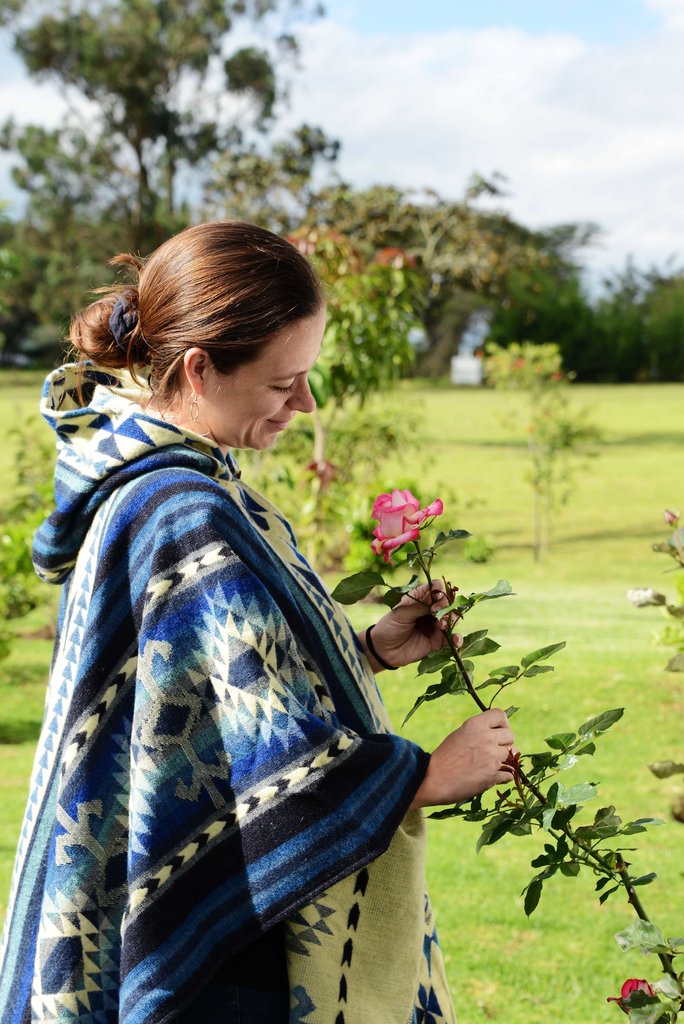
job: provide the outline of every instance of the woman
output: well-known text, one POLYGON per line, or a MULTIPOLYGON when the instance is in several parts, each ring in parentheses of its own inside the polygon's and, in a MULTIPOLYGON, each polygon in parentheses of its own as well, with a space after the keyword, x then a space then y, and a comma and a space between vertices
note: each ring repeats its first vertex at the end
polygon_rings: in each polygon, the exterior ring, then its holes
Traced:
POLYGON ((419 587, 361 639, 298 551, 291 529, 270 504, 242 481, 231 448, 268 448, 296 414, 314 409, 307 376, 319 352, 325 317, 321 288, 308 262, 288 242, 249 224, 217 222, 188 229, 161 246, 144 265, 127 255, 113 261, 140 270, 137 286, 104 294, 72 320, 71 341, 84 361, 57 369, 46 381, 42 410, 57 433, 56 510, 36 535, 34 557, 40 576, 63 587, 52 674, 8 911, 0 999, 3 1023, 35 1020, 139 1023, 352 1024, 453 1020, 424 883, 422 807, 465 799, 509 778, 504 762, 513 739, 503 711, 480 714, 449 735, 431 755, 390 731, 371 671, 414 662, 443 643, 438 616, 446 598, 419 587))

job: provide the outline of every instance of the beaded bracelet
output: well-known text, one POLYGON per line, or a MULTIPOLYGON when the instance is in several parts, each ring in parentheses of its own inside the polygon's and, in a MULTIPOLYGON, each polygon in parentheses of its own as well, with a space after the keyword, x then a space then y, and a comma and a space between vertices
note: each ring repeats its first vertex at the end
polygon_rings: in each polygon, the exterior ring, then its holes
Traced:
POLYGON ((371 638, 371 632, 374 627, 371 625, 365 630, 365 641, 367 649, 379 665, 386 670, 395 671, 400 666, 393 666, 388 664, 378 653, 371 638))

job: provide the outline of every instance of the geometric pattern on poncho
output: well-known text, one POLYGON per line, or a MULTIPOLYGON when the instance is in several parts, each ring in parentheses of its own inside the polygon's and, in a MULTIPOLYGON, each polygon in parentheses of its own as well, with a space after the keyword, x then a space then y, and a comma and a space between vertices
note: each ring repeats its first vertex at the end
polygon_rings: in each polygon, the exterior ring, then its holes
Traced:
POLYGON ((54 659, 3 937, 0 1012, 1 1024, 25 1024, 28 1017, 56 1024, 160 1024, 191 1003, 218 963, 280 921, 287 921, 293 1023, 334 1024, 336 1013, 363 1006, 345 1024, 362 1019, 409 1019, 412 1004, 436 1016, 436 999, 447 1005, 436 955, 425 958, 422 942, 433 926, 423 918, 422 816, 403 817, 427 762, 415 744, 391 734, 374 679, 349 621, 298 550, 290 527, 269 503, 240 480, 235 461, 201 438, 148 415, 130 397, 131 380, 88 369, 80 397, 74 367, 63 367, 48 378, 43 409, 58 434, 57 509, 35 537, 34 556, 40 576, 64 584, 54 659), (388 928, 393 938, 392 978, 376 1012, 377 978, 362 969, 388 928), (362 915, 355 919, 353 883, 368 874, 362 915), (350 938, 356 953, 341 982, 341 958, 350 938))

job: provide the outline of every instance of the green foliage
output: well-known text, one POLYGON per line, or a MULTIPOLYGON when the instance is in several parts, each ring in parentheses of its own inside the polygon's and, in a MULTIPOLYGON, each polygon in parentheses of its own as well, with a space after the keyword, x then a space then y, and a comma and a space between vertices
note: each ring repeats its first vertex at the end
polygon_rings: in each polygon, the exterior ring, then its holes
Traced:
POLYGON ((584 288, 578 273, 571 261, 532 265, 522 270, 514 268, 508 277, 505 295, 492 305, 489 341, 505 348, 522 337, 535 344, 544 344, 550 337, 557 344, 564 364, 578 380, 597 381, 680 380, 684 379, 684 354, 680 343, 684 326, 684 278, 680 269, 668 272, 638 269, 630 262, 620 271, 607 278, 598 297, 591 299, 584 288))
POLYGON ((594 380, 602 378, 607 352, 595 323, 595 314, 577 273, 562 266, 536 266, 525 272, 514 270, 508 279, 505 299, 494 304, 488 340, 504 348, 522 337, 536 345, 543 345, 551 337, 557 345, 563 363, 580 379, 594 380))
MULTIPOLYGON (((615 708, 589 717, 573 732, 556 733, 546 739, 547 750, 525 755, 511 748, 505 763, 510 770, 510 783, 430 815, 440 820, 455 817, 480 824, 477 852, 510 837, 527 837, 534 833, 544 834, 543 850, 529 862, 535 873, 523 890, 524 910, 528 917, 537 910, 546 882, 557 875, 572 879, 581 873, 593 875, 599 904, 620 892, 637 916, 640 931, 618 933, 618 942, 626 949, 637 948, 657 956, 663 973, 659 989, 646 984, 648 992, 626 990, 620 1005, 632 1014, 644 1011, 641 1020, 673 1024, 684 1010, 684 973, 674 963, 684 952, 673 939, 667 944, 651 921, 643 905, 639 891, 657 878, 655 872, 638 874, 630 869, 633 847, 617 845, 623 837, 629 838, 663 822, 649 817, 623 822, 613 805, 598 808, 589 823, 579 824, 585 805, 599 795, 596 782, 586 781, 566 785, 556 776, 574 766, 579 758, 595 754, 596 742, 622 718, 624 708, 615 708)), ((470 697, 482 712, 493 706, 485 703, 479 693, 483 688, 495 687, 495 696, 519 680, 542 675, 553 667, 543 664, 565 647, 565 642, 544 645, 523 656, 518 663, 491 670, 486 682, 476 687, 473 659, 495 653, 501 646, 488 635, 488 629, 478 629, 463 636, 455 631, 461 620, 481 602, 511 595, 512 587, 503 579, 489 590, 461 596, 444 576, 443 588, 451 603, 438 614, 448 620, 443 646, 424 657, 418 666, 418 676, 439 673, 440 681, 431 684, 415 702, 405 721, 424 703, 454 695, 470 697)), ((364 597, 373 586, 392 587, 375 571, 338 584, 337 592, 349 602, 364 597)), ((424 549, 420 539, 414 539, 402 563, 407 566, 419 565, 428 585, 432 585, 432 567, 436 545, 424 549)), ((397 538, 405 536, 406 522, 390 521, 397 538)))
POLYGON ((496 552, 496 545, 491 537, 484 535, 477 535, 468 538, 464 543, 461 550, 464 558, 469 561, 475 563, 488 563, 496 552))
MULTIPOLYGON (((21 618, 39 605, 48 601, 48 588, 36 578, 31 557, 32 538, 35 530, 51 510, 53 502, 52 481, 53 449, 46 439, 36 437, 35 420, 30 420, 9 432, 10 441, 15 445, 15 489, 0 510, 0 617, 5 624, 9 620, 21 618)), ((10 654, 13 634, 4 626, 0 634, 0 660, 10 654)))
POLYGON ((69 98, 71 111, 58 127, 50 129, 8 121, 0 134, 0 146, 14 154, 13 178, 27 196, 26 212, 6 239, 19 263, 19 286, 10 295, 6 332, 15 345, 34 322, 53 324, 56 339, 66 318, 83 303, 84 294, 102 281, 102 268, 109 255, 125 249, 146 254, 193 219, 194 193, 210 178, 210 163, 222 154, 250 152, 253 135, 271 126, 286 88, 281 75, 296 55, 296 41, 289 32, 272 33, 278 22, 309 13, 299 0, 250 0, 244 3, 209 0, 135 0, 129 3, 67 0, 57 8, 46 2, 24 5, 14 27, 14 45, 32 76, 52 81, 69 98), (242 26, 260 29, 264 45, 235 45, 242 26), (239 113, 229 116, 216 91, 223 76, 223 94, 240 98, 239 113), (191 171, 193 194, 184 185, 191 171))

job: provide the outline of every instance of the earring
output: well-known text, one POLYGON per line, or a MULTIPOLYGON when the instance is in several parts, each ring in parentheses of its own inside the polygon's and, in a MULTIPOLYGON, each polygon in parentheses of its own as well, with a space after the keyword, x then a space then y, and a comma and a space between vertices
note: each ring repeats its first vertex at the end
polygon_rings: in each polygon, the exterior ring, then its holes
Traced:
POLYGON ((190 403, 190 417, 193 422, 197 421, 199 417, 199 413, 198 396, 194 391, 191 396, 190 403))

